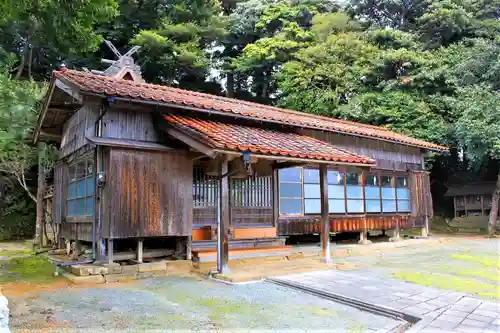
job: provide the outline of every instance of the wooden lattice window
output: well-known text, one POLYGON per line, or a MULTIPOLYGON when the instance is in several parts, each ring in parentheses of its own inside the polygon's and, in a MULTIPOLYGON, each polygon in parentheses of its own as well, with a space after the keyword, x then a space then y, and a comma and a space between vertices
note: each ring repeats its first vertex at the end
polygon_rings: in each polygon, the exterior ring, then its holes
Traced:
POLYGON ((93 159, 88 159, 79 161, 68 166, 68 176, 66 206, 66 217, 86 217, 93 216, 94 212, 94 198, 95 188, 94 165, 93 159))
POLYGON ((204 207, 217 207, 217 199, 219 184, 218 178, 213 176, 209 176, 205 174, 204 169, 200 167, 195 167, 193 170, 193 207, 197 208, 204 207))
POLYGON ((230 184, 231 198, 231 205, 234 207, 272 207, 272 177, 268 176, 258 177, 254 176, 247 179, 232 179, 230 184))

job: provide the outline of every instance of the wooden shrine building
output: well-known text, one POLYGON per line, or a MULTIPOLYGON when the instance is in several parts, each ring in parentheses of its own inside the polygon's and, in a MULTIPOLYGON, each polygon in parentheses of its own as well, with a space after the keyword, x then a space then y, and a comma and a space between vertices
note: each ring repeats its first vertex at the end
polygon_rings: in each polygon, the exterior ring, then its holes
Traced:
POLYGON ((454 217, 469 217, 480 216, 487 217, 490 213, 492 202, 492 194, 495 189, 495 182, 477 182, 458 185, 451 185, 444 196, 453 197, 454 209, 454 217))
POLYGON ((114 69, 99 73, 62 69, 53 73, 37 126, 34 141, 56 141, 61 152, 55 168, 53 217, 58 226, 60 239, 92 243, 98 258, 112 260, 114 248, 122 246, 179 246, 190 256, 192 248, 214 248, 218 231, 228 247, 269 247, 283 245, 282 236, 319 233, 327 226, 333 232, 383 230, 421 224, 433 214, 428 173, 423 170, 423 155, 429 150, 444 151, 448 148, 392 132, 388 129, 164 86, 144 83, 130 56, 115 63, 114 69))

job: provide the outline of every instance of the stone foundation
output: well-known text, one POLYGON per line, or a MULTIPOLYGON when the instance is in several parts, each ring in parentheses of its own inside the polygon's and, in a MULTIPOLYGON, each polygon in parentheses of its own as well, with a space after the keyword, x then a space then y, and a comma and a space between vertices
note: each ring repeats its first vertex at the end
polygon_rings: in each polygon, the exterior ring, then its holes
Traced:
POLYGON ((121 265, 117 263, 109 264, 83 264, 70 266, 63 275, 72 282, 76 284, 89 283, 107 283, 120 282, 167 275, 167 268, 170 264, 169 261, 157 261, 159 262, 143 263, 128 265, 121 265))

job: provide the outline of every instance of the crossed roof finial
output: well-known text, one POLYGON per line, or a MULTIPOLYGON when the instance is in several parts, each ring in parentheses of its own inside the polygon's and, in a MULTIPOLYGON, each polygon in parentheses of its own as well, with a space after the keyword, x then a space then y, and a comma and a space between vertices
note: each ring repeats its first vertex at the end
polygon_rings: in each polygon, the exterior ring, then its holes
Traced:
POLYGON ((140 49, 140 46, 135 46, 122 55, 119 50, 115 47, 111 41, 105 40, 105 43, 117 58, 117 60, 101 59, 101 62, 111 65, 107 69, 103 71, 99 71, 93 70, 93 73, 122 79, 126 79, 131 80, 137 82, 144 82, 141 75, 141 71, 139 66, 135 64, 134 60, 132 56, 134 54, 140 49))

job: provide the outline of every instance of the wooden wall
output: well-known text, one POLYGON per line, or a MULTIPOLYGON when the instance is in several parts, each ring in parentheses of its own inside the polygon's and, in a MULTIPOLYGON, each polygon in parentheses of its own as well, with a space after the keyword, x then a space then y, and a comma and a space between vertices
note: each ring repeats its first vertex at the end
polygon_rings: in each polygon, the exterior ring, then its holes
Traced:
POLYGON ((330 143, 337 147, 375 159, 377 162, 377 168, 383 169, 398 170, 404 171, 409 170, 422 170, 423 166, 422 163, 423 153, 420 148, 412 147, 380 141, 358 137, 339 134, 335 133, 304 129, 299 132, 302 134, 307 135, 330 143))
POLYGON ((433 217, 433 206, 432 197, 430 189, 430 183, 429 172, 410 172, 410 177, 409 181, 412 210, 412 216, 414 220, 414 226, 423 226, 425 222, 425 217, 433 217))
MULTIPOLYGON (((386 230, 395 229, 397 221, 401 228, 413 226, 413 218, 409 215, 369 215, 365 216, 361 215, 359 216, 330 216, 330 228, 332 232, 358 232, 366 228, 370 230, 386 230)), ((321 232, 321 225, 320 216, 308 216, 304 217, 280 217, 277 224, 278 228, 278 235, 284 236, 319 233, 321 232)))
POLYGON ((104 151, 109 155, 105 166, 107 178, 102 200, 103 210, 103 238, 118 238, 164 236, 187 236, 191 234, 193 213, 192 208, 192 162, 187 153, 171 152, 149 152, 143 151, 111 148, 104 151))
POLYGON ((76 151, 88 143, 84 136, 94 135, 95 129, 95 123, 99 116, 99 104, 93 103, 89 102, 84 104, 63 126, 60 150, 61 154, 60 157, 63 158, 76 151))
POLYGON ((78 240, 88 242, 92 242, 92 222, 63 222, 60 226, 60 238, 71 240, 78 240))
POLYGON ((125 139, 141 141, 158 142, 158 136, 153 124, 153 116, 151 112, 112 108, 107 111, 103 117, 104 126, 102 134, 104 138, 110 138, 125 139))

